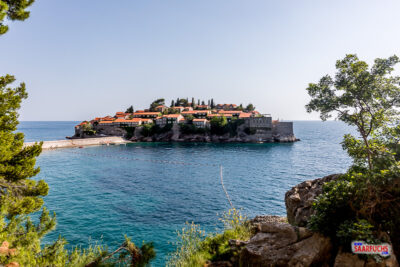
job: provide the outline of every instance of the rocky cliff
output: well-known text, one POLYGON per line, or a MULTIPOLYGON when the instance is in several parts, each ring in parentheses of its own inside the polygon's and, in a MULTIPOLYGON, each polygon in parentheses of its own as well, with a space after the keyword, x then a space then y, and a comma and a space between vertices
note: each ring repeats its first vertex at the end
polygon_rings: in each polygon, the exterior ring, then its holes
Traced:
MULTIPOLYGON (((313 213, 312 204, 315 198, 322 193, 322 187, 324 183, 338 178, 340 176, 336 174, 318 179, 304 182, 294 187, 285 194, 285 201, 287 209, 287 218, 274 216, 259 216, 252 220, 251 223, 255 229, 254 234, 248 241, 230 240, 231 249, 236 252, 237 256, 226 262, 217 262, 208 264, 208 266, 324 266, 347 267, 358 266, 362 267, 366 266, 395 267, 399 265, 395 254, 377 261, 372 257, 361 257, 341 247, 337 247, 329 238, 317 233, 315 233, 306 228, 307 222, 313 213)), ((399 244, 390 244, 394 246, 399 244)))
POLYGON ((143 135, 143 127, 136 127, 130 137, 125 129, 112 127, 99 129, 98 134, 111 135, 128 136, 129 140, 133 141, 148 142, 219 142, 223 143, 234 142, 252 143, 261 142, 291 142, 300 141, 292 134, 285 135, 281 134, 273 134, 270 132, 257 131, 257 132, 246 133, 244 125, 238 128, 235 134, 227 133, 220 135, 211 134, 208 130, 201 133, 183 133, 179 126, 180 125, 174 125, 170 130, 148 135, 143 135))

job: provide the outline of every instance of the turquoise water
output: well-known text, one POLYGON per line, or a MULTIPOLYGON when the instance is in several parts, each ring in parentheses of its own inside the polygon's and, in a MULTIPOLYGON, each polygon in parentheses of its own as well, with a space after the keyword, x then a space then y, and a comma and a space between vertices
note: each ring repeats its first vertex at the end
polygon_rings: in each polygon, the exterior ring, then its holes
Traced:
POLYGON ((46 121, 21 121, 17 129, 25 134, 25 142, 44 141, 59 140, 63 140, 66 136, 70 136, 74 135, 74 126, 80 122, 74 121, 54 121, 50 122, 46 121))
MULTIPOLYGON (((37 178, 46 180, 50 187, 49 195, 45 198, 46 206, 57 213, 58 221, 57 230, 48 236, 46 240, 55 239, 60 233, 73 245, 85 245, 101 240, 112 247, 122 243, 124 234, 130 235, 139 245, 143 240, 153 241, 157 250, 157 259, 153 262, 153 266, 162 266, 168 253, 174 249, 171 243, 175 241, 177 229, 181 229, 186 221, 198 223, 211 232, 218 226, 218 214, 228 209, 229 205, 220 184, 218 167, 212 166, 160 163, 159 160, 183 162, 195 164, 222 164, 224 169, 224 182, 234 205, 243 209, 250 216, 261 214, 285 215, 284 195, 287 190, 304 180, 313 179, 330 174, 344 171, 351 162, 339 144, 344 133, 352 132, 350 128, 339 122, 299 122, 294 123, 296 136, 302 141, 290 144, 265 144, 137 143, 124 146, 104 146, 46 151, 39 157, 37 164, 42 168, 37 178), (95 155, 91 157, 80 153, 95 155), (122 159, 129 158, 137 160, 122 159)), ((38 138, 45 140, 50 136, 62 135, 60 131, 51 133, 34 128, 35 137, 25 125, 21 130, 26 133, 28 140, 38 138)), ((52 122, 45 122, 51 130, 52 122)), ((65 131, 64 136, 71 134, 65 131)))

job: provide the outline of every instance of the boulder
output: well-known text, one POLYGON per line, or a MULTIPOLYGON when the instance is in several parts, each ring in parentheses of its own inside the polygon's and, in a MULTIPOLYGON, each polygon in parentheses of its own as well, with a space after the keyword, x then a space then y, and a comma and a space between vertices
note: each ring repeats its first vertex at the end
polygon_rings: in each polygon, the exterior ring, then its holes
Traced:
POLYGON ((285 202, 287 213, 287 219, 290 224, 298 226, 306 226, 309 219, 314 212, 312 209, 312 204, 317 196, 322 193, 322 187, 324 183, 340 178, 340 174, 334 174, 319 179, 313 180, 305 181, 297 185, 290 190, 286 192, 285 197, 285 202))
POLYGON ((287 223, 275 222, 262 222, 258 224, 257 233, 252 237, 240 251, 239 266, 328 266, 331 256, 332 246, 329 238, 320 235, 312 232, 305 228, 293 226, 287 223))
POLYGON ((334 266, 335 267, 398 267, 399 265, 396 258, 394 254, 393 253, 390 257, 384 258, 380 258, 382 259, 378 262, 373 259, 374 258, 368 257, 360 258, 358 255, 340 250, 339 251, 335 259, 334 266))

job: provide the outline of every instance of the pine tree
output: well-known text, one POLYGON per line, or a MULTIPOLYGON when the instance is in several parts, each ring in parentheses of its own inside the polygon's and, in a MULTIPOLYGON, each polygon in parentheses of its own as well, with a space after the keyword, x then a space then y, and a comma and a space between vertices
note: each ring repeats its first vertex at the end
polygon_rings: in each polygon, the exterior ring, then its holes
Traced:
POLYGON ((8 26, 4 24, 4 20, 7 19, 12 21, 17 20, 23 21, 24 20, 28 18, 30 14, 30 12, 26 10, 29 7, 34 3, 34 0, 0 0, 0 35, 4 34, 8 31, 9 27, 8 26))
MULTIPOLYGON (((0 76, 0 209, 0 266, 75 266, 98 266, 104 263, 112 265, 118 262, 125 262, 132 266, 143 266, 155 257, 155 253, 152 243, 146 243, 139 249, 128 238, 119 249, 109 254, 101 247, 97 246, 83 250, 79 248, 69 251, 64 248, 66 241, 60 237, 52 244, 41 246, 41 239, 49 232, 55 228, 56 222, 56 216, 43 207, 43 197, 47 195, 49 188, 47 183, 43 180, 36 181, 31 178, 40 172, 40 168, 36 167, 36 158, 40 155, 42 143, 36 143, 30 146, 24 146, 24 134, 16 132, 18 123, 18 113, 22 100, 28 98, 24 82, 12 89, 15 78, 10 75, 0 76), (33 222, 28 215, 42 210, 37 223, 33 222)), ((0 35, 6 33, 9 27, 2 23, 5 17, 11 20, 24 20, 29 17, 29 12, 24 10, 35 1, 31 0, 0 0, 0 35)))
POLYGON ((215 106, 213 98, 212 97, 210 107, 213 109, 215 106))
POLYGON ((172 99, 170 107, 174 107, 175 105, 174 99, 173 101, 172 99))

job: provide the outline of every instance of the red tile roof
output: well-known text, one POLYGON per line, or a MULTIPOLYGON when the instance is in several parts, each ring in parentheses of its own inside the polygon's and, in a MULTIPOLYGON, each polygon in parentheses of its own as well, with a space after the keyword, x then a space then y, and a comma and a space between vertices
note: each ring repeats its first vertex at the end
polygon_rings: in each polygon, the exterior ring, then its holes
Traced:
POLYGON ((156 115, 160 114, 160 112, 136 112, 132 115, 156 115))
POLYGON ((179 114, 167 114, 169 115, 165 115, 162 117, 169 118, 177 118, 183 115, 179 114))
POLYGON ((230 111, 222 110, 218 112, 221 114, 239 114, 243 112, 241 111, 230 111))
POLYGON ((244 113, 244 112, 240 114, 239 117, 240 118, 248 118, 252 116, 254 114, 250 113, 244 113))
POLYGON ((206 119, 193 119, 193 122, 208 122, 208 120, 206 119))
POLYGON ((180 113, 182 114, 197 114, 197 111, 184 111, 182 112, 180 113))
POLYGON ((228 118, 232 117, 232 114, 208 114, 207 117, 220 117, 224 116, 225 117, 230 117, 228 118))

